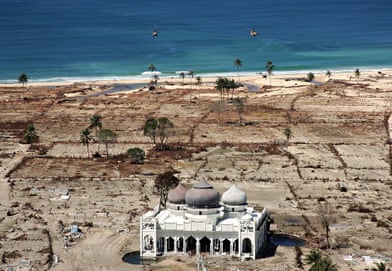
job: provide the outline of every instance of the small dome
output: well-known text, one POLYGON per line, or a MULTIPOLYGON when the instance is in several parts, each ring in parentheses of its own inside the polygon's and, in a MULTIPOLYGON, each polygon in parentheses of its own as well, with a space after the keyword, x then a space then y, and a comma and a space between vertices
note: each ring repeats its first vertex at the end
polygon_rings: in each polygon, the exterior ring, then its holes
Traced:
POLYGON ((168 194, 168 200, 170 203, 177 204, 185 204, 185 196, 188 190, 181 184, 177 184, 176 188, 170 190, 168 194))
POLYGON ((219 202, 220 198, 219 192, 214 189, 207 181, 203 180, 202 180, 197 183, 186 193, 185 200, 187 205, 192 208, 215 208, 219 206, 219 202))
POLYGON ((247 194, 236 186, 234 183, 227 191, 223 193, 222 198, 222 200, 223 204, 232 205, 246 205, 247 203, 247 194))

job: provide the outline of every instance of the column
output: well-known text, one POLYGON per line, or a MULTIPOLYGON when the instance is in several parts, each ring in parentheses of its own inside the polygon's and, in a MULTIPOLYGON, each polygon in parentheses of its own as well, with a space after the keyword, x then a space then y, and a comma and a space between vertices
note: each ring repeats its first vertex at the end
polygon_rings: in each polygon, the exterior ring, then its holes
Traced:
POLYGON ((219 252, 221 256, 223 252, 223 239, 220 239, 220 249, 219 252))
POLYGON ((167 242, 168 244, 166 237, 165 237, 161 240, 163 240, 164 254, 165 256, 167 253, 167 242))
POLYGON ((183 238, 183 253, 186 252, 186 239, 184 235, 183 238))
POLYGON ((213 238, 211 239, 210 240, 210 254, 208 255, 213 255, 214 251, 214 238, 213 238))
POLYGON ((196 255, 200 255, 200 239, 198 238, 196 238, 196 255))
POLYGON ((174 238, 174 250, 177 255, 177 242, 178 238, 176 235, 174 238))

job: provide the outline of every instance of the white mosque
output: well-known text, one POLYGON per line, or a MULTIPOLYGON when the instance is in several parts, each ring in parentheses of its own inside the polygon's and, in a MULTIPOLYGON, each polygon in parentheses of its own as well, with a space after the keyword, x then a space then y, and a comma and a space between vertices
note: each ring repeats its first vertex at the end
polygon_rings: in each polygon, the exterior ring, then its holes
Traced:
POLYGON ((220 196, 219 192, 205 180, 201 180, 188 190, 181 184, 169 191, 167 209, 161 210, 157 207, 143 215, 140 220, 140 255, 142 259, 153 258, 165 255, 186 255, 233 256, 242 259, 255 259, 266 240, 268 225, 268 215, 266 209, 261 212, 257 212, 247 205, 247 194, 234 185, 220 196))

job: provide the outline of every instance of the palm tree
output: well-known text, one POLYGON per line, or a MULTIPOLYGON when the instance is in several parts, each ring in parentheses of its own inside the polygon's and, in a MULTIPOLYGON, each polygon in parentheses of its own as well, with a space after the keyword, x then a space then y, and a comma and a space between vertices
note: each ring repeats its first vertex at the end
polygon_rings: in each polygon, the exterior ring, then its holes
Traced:
POLYGON ((314 79, 315 76, 314 75, 312 72, 309 72, 306 77, 306 81, 307 81, 312 83, 314 79))
POLYGON ((321 252, 317 250, 311 250, 311 252, 306 256, 305 261, 308 264, 314 264, 319 261, 322 257, 321 252))
POLYGON ((201 85, 202 84, 202 80, 201 76, 197 76, 196 79, 196 83, 197 85, 201 85))
POLYGON ((289 144, 289 140, 292 135, 292 132, 290 128, 288 127, 284 129, 284 136, 285 134, 287 141, 286 141, 287 143, 287 147, 289 144))
POLYGON ((358 68, 354 71, 354 75, 356 79, 359 79, 360 77, 360 72, 358 68))
POLYGON ((24 132, 24 138, 26 142, 26 143, 30 144, 35 143, 39 141, 39 136, 37 135, 35 126, 32 124, 28 124, 24 132))
POLYGON ((99 141, 104 143, 106 148, 106 153, 107 159, 109 158, 109 154, 108 149, 109 144, 115 142, 117 138, 117 136, 112 130, 108 129, 103 129, 99 131, 98 135, 99 141))
POLYGON ((266 66, 266 70, 269 76, 270 86, 271 84, 271 78, 273 70, 275 67, 275 65, 273 65, 272 61, 267 61, 266 66))
POLYGON ((28 76, 24 73, 22 73, 18 78, 19 83, 22 83, 23 88, 25 84, 26 83, 28 82, 28 76))
POLYGON ((216 84, 215 89, 218 89, 216 90, 220 91, 221 96, 221 100, 223 100, 223 93, 225 89, 225 79, 220 77, 216 80, 216 84))
POLYGON ((90 136, 91 133, 89 129, 90 128, 86 128, 82 130, 80 134, 80 142, 84 145, 86 145, 87 150, 88 158, 90 157, 89 146, 89 142, 94 139, 90 136))
MULTIPOLYGON (((98 142, 98 133, 102 128, 102 117, 100 115, 96 114, 94 114, 94 115, 90 117, 90 124, 88 128, 90 129, 94 128, 95 130, 95 137, 94 141, 97 142, 98 142)), ((99 153, 100 146, 99 143, 98 144, 97 152, 99 153)))
POLYGON ((321 259, 316 262, 310 267, 309 271, 337 271, 337 267, 336 266, 329 257, 322 257, 321 259))
POLYGON ((148 67, 149 72, 150 70, 151 76, 151 81, 153 78, 154 71, 156 71, 156 66, 155 68, 154 64, 150 64, 148 67))
POLYGON ((371 271, 390 271, 390 268, 387 268, 387 267, 384 262, 378 262, 380 263, 376 263, 376 267, 371 268, 371 271))
POLYGON ((179 74, 182 79, 182 83, 184 86, 185 82, 184 84, 185 75, 185 72, 180 72, 180 74, 179 74))
POLYGON ((238 80, 240 83, 240 80, 239 71, 242 66, 242 62, 238 57, 236 60, 235 58, 234 65, 237 69, 238 76, 238 80))
POLYGON ((243 98, 235 98, 233 101, 233 103, 237 112, 239 116, 239 123, 241 126, 242 122, 241 113, 243 113, 245 110, 245 99, 243 98))
POLYGON ((330 70, 327 70, 325 74, 326 76, 326 78, 327 76, 329 80, 331 76, 331 74, 330 70))

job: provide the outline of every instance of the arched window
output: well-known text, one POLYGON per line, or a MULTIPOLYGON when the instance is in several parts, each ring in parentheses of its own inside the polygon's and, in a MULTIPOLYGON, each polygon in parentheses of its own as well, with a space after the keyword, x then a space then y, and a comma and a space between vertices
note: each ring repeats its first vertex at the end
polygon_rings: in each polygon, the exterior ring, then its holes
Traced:
POLYGON ((153 241, 154 243, 152 236, 148 235, 145 235, 144 238, 144 249, 147 250, 152 250, 153 248, 153 241))
POLYGON ((251 253, 252 251, 252 243, 250 239, 248 238, 246 238, 242 240, 242 252, 245 253, 251 253))
POLYGON ((171 237, 170 236, 167 240, 167 252, 171 252, 174 251, 174 239, 171 237))

